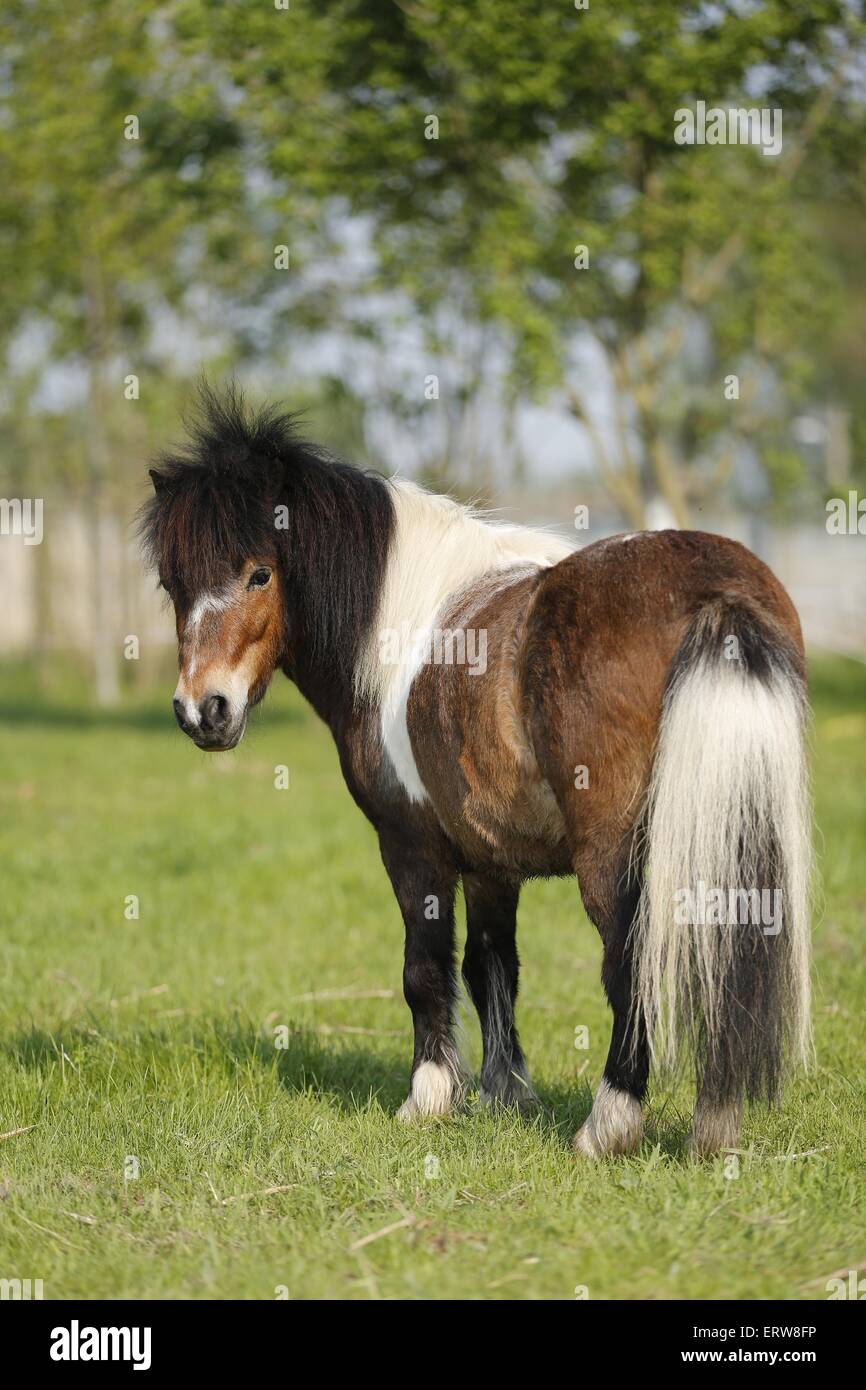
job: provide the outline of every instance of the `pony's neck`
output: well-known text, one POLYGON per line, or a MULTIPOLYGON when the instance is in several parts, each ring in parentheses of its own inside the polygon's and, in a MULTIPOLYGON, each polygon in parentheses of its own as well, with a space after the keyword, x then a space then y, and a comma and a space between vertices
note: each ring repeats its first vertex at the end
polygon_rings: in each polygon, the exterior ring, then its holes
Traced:
POLYGON ((328 471, 316 469, 305 490, 289 503, 290 529, 286 541, 298 640, 295 656, 284 668, 327 722, 339 720, 359 698, 377 713, 384 727, 398 713, 417 665, 417 655, 442 606, 451 596, 468 589, 484 575, 522 567, 552 565, 571 551, 572 545, 560 536, 528 527, 491 522, 468 507, 399 478, 388 480, 333 465, 328 471), (401 653, 396 660, 384 652, 396 641, 401 653))
POLYGON ((389 484, 381 477, 343 465, 307 458, 303 466, 287 471, 277 512, 284 525, 281 529, 284 564, 290 596, 284 669, 327 722, 352 700, 356 665, 376 616, 396 526, 389 484))
POLYGON ((354 677, 355 690, 387 715, 387 708, 400 702, 413 659, 412 645, 428 631, 445 601, 486 574, 521 566, 549 566, 568 554, 574 547, 561 536, 527 527, 494 523, 447 497, 431 494, 404 479, 391 479, 389 486, 393 503, 394 525, 375 620, 359 654, 354 677), (397 633, 406 651, 399 661, 383 661, 382 644, 397 633))

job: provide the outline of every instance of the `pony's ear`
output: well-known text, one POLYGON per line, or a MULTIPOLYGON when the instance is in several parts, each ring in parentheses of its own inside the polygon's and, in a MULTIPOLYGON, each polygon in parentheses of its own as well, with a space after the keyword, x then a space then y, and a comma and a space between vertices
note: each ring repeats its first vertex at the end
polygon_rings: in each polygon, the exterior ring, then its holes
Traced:
POLYGON ((151 467, 149 474, 153 484, 155 493, 160 494, 167 486, 167 478, 156 469, 151 467))

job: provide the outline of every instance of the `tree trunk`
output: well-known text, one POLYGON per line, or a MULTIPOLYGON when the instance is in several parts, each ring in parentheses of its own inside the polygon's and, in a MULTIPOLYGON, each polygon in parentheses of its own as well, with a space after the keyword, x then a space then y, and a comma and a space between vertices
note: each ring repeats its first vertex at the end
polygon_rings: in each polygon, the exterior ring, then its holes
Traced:
POLYGON ((660 495, 669 509, 677 527, 681 529, 687 529, 691 523, 690 509, 683 477, 673 450, 667 440, 659 433, 653 432, 650 448, 650 458, 653 474, 660 495))
POLYGON ((90 510, 93 563, 92 567, 93 601, 93 652, 96 703, 103 708, 117 705, 120 697, 120 688, 118 668, 118 651, 120 636, 113 628, 110 595, 114 592, 116 575, 112 563, 112 520, 100 495, 93 499, 90 510))
POLYGON ((94 684, 97 703, 103 707, 115 705, 121 696, 118 669, 120 635, 112 630, 110 596, 114 589, 110 560, 110 541, 111 519, 107 499, 107 489, 110 467, 110 451, 106 428, 108 404, 105 375, 109 351, 109 337, 105 287, 98 258, 93 254, 86 259, 84 273, 87 304, 89 368, 89 407, 87 412, 86 445, 91 484, 88 512, 91 537, 94 684))

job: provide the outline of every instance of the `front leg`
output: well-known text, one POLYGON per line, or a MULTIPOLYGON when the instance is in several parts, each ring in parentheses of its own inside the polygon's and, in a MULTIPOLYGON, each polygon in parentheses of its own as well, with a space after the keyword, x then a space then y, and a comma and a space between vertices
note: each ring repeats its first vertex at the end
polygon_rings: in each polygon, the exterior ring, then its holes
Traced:
POLYGON ((447 1115, 462 1093, 461 1069, 453 1035, 453 1018, 456 990, 454 963, 454 907, 457 873, 442 850, 414 844, 397 835, 383 832, 380 837, 381 853, 405 923, 404 995, 412 1013, 414 1029, 414 1053, 409 1096, 398 1113, 401 1119, 447 1115))
POLYGON ((474 873, 463 873, 463 883, 467 915, 467 940, 462 973, 479 1016, 483 1045, 480 1099, 530 1109, 536 1104, 515 1024, 514 1011, 518 988, 519 963, 516 946, 516 920, 519 884, 474 873))

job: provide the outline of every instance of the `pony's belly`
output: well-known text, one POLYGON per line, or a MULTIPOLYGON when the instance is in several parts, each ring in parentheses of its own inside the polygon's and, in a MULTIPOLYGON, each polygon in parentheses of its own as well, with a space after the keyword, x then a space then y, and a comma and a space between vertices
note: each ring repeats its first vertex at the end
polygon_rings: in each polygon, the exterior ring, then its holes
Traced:
POLYGON ((439 821, 467 864, 480 869, 498 870, 521 876, 545 876, 571 872, 573 867, 566 841, 565 823, 551 787, 541 774, 519 710, 514 660, 527 601, 536 581, 536 573, 496 585, 476 598, 471 613, 458 606, 447 617, 453 627, 475 623, 487 638, 487 663, 484 671, 474 673, 464 665, 425 665, 414 680, 407 706, 407 729, 418 774, 439 821))
POLYGON ((559 875, 573 872, 573 864, 566 840, 564 822, 549 787, 539 779, 527 778, 520 782, 512 799, 493 805, 489 797, 477 788, 468 792, 454 815, 449 815, 449 807, 438 813, 449 836, 459 847, 467 862, 479 869, 498 870, 522 877, 559 875))

